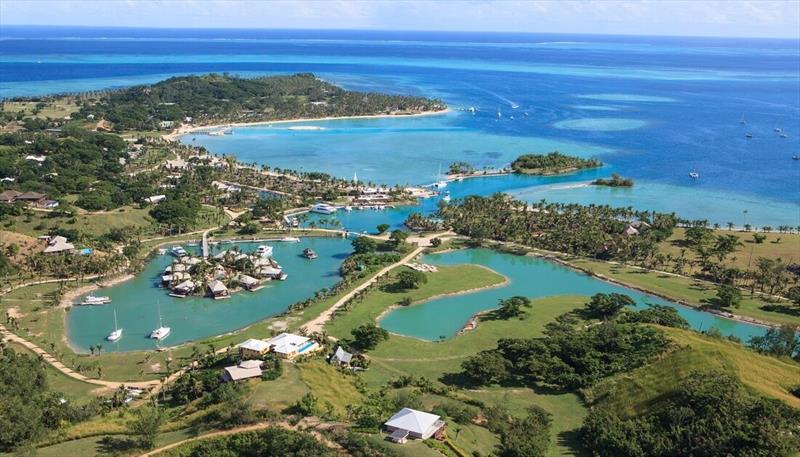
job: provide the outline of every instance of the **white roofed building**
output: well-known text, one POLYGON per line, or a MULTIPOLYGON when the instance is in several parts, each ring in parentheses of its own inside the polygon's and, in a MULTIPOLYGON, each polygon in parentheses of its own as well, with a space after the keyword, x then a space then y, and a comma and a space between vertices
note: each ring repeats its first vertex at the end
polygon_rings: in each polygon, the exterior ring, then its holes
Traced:
POLYGON ((240 356, 244 359, 256 358, 260 357, 269 352, 271 346, 269 343, 263 340, 255 339, 249 339, 239 345, 240 356))
POLYGON ((73 244, 68 242, 67 238, 60 236, 55 236, 48 240, 43 252, 46 254, 54 254, 74 251, 75 248, 73 244))
POLYGON ((299 335, 287 333, 282 333, 266 341, 271 346, 271 350, 283 358, 292 359, 300 355, 304 355, 316 351, 320 349, 319 344, 307 337, 299 335))
POLYGON ((384 425, 385 429, 391 434, 389 438, 396 442, 402 443, 409 437, 416 439, 427 439, 433 436, 439 436, 445 425, 440 416, 425 412, 419 411, 409 408, 403 408, 389 419, 384 425))
POLYGON ((238 365, 225 368, 223 374, 223 380, 227 382, 242 380, 261 376, 262 372, 261 366, 263 362, 258 360, 247 360, 239 363, 238 365))

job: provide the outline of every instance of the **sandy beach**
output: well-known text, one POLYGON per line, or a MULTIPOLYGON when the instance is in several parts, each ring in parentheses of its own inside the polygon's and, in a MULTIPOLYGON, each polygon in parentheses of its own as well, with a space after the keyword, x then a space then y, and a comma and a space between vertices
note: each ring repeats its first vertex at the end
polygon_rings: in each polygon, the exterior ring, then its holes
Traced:
POLYGON ((97 282, 66 291, 59 302, 59 307, 67 307, 75 305, 76 300, 80 297, 102 288, 107 288, 132 279, 136 276, 133 274, 125 274, 104 281, 101 283, 97 282))
POLYGON ((167 134, 161 137, 171 141, 177 140, 180 136, 195 132, 219 129, 264 125, 294 123, 357 119, 403 118, 412 117, 420 117, 446 114, 450 112, 450 107, 443 110, 433 111, 411 114, 389 114, 369 115, 347 116, 336 117, 336 116, 317 118, 309 118, 291 119, 267 121, 232 123, 214 124, 195 126, 182 126, 167 134))

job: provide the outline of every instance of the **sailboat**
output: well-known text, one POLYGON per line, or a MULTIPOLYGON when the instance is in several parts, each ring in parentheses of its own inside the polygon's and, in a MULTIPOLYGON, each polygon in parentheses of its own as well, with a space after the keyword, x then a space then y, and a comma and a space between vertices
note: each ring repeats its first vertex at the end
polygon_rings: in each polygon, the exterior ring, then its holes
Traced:
POLYGON ((446 191, 442 199, 445 203, 449 203, 450 202, 452 198, 449 191, 446 191))
POLYGON ((739 123, 743 125, 747 124, 747 122, 746 122, 744 114, 742 114, 742 116, 739 122, 739 123))
POLYGON ((699 173, 693 170, 689 173, 689 177, 693 179, 697 179, 700 177, 699 173))
POLYGON ((437 174, 437 182, 434 183, 433 187, 441 189, 447 187, 447 181, 443 179, 442 180, 441 169, 441 163, 439 166, 439 170, 437 174))
POLYGON ((160 304, 158 308, 159 310, 159 328, 152 331, 149 337, 156 340, 161 340, 165 338, 169 335, 171 331, 171 327, 164 327, 163 324, 161 315, 160 310, 160 304))
POLYGON ((122 336, 123 329, 118 327, 116 311, 114 309, 114 330, 108 335, 106 339, 109 341, 114 342, 120 339, 122 336))

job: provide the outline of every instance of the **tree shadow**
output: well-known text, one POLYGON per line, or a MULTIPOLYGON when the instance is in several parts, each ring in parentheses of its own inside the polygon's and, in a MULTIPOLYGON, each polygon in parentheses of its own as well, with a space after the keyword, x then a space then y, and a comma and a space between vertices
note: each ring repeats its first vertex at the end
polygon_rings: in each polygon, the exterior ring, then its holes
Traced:
POLYGON ((401 293, 408 292, 409 289, 404 288, 400 284, 396 283, 385 284, 379 287, 381 291, 387 293, 401 293))
POLYGON ((764 304, 758 308, 765 311, 789 315, 792 316, 800 317, 800 307, 792 306, 784 304, 764 304))
POLYGON ((580 428, 575 429, 563 431, 557 434, 555 440, 557 445, 563 447, 567 448, 571 451, 573 455, 580 457, 587 457, 592 454, 583 445, 581 437, 581 432, 580 428))
POLYGON ((139 447, 136 440, 127 436, 106 436, 99 440, 97 446, 97 450, 99 454, 111 455, 115 455, 128 452, 139 447))

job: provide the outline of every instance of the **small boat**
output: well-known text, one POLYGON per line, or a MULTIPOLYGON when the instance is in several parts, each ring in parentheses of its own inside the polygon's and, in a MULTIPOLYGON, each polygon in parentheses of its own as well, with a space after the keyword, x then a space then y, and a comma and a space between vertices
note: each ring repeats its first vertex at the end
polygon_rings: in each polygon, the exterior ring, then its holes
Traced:
POLYGON ((351 212, 353 210, 352 206, 348 205, 344 207, 344 210, 348 212, 351 212))
POLYGON ((296 218, 291 218, 290 221, 291 226, 295 228, 298 227, 299 227, 299 220, 296 218))
POLYGON ((451 196, 449 192, 446 192, 441 200, 447 203, 449 203, 451 200, 451 196))
POLYGON ((171 254, 177 257, 183 257, 188 255, 188 252, 181 246, 173 246, 171 249, 171 254))
POLYGON ((501 112, 498 109, 496 113, 497 118, 501 118, 502 116, 501 112))
POLYGON ((165 255, 167 253, 167 249, 163 248, 162 248, 158 249, 159 256, 160 255, 165 255))
POLYGON ((743 114, 739 122, 740 124, 745 125, 748 123, 746 122, 744 114, 743 114))
POLYGON ((284 280, 288 279, 288 274, 284 273, 281 273, 279 277, 278 276, 278 280, 282 281, 286 281, 284 280))
POLYGON ((749 139, 753 137, 752 133, 749 133, 749 132, 745 134, 745 137, 749 139))
POLYGON ((337 209, 335 206, 325 203, 317 203, 312 207, 310 211, 316 213, 321 214, 325 214, 327 215, 335 213, 337 209))
POLYGON ((524 112, 523 115, 523 116, 527 118, 529 116, 528 112, 524 112))
POLYGON ((300 239, 296 237, 292 237, 288 236, 280 239, 281 242, 300 242, 300 239))
POLYGON ((514 116, 512 114, 509 118, 510 120, 514 120, 514 116))
POLYGON ((476 112, 476 108, 473 106, 472 105, 469 109, 470 113, 474 115, 476 112))
POLYGON ((800 160, 800 154, 796 154, 792 156, 792 159, 795 160, 800 160))
POLYGON ((110 297, 106 296, 100 296, 88 295, 82 300, 81 305, 101 305, 110 303, 111 301, 110 297))
POLYGON ((163 326, 163 324, 160 312, 160 305, 159 308, 159 327, 151 332, 149 336, 150 339, 161 340, 167 337, 171 333, 171 328, 163 326))
POLYGON ((693 171, 689 173, 689 177, 693 179, 698 179, 700 176, 698 172, 694 171, 693 171))
POLYGON ((318 256, 313 250, 309 248, 305 248, 302 253, 303 257, 307 258, 308 259, 316 259, 318 256))
POLYGON ((123 329, 118 327, 117 320, 116 311, 114 311, 114 330, 105 338, 109 341, 113 342, 118 340, 122 337, 123 329))
POLYGON ((777 127, 772 130, 777 133, 782 133, 784 129, 780 128, 777 127))
POLYGON ((787 134, 783 133, 780 133, 779 136, 781 138, 786 138, 788 137, 787 134))
POLYGON ((257 248, 256 252, 259 256, 264 257, 271 257, 273 253, 273 249, 271 246, 265 245, 261 245, 257 248))
POLYGON ((447 187, 448 183, 444 180, 441 180, 434 183, 433 186, 434 187, 439 189, 447 187))

